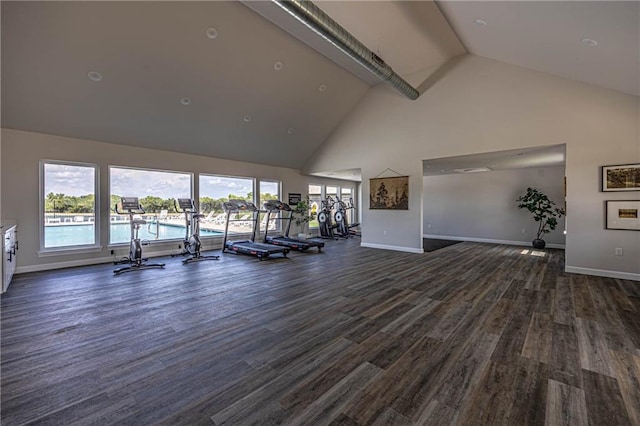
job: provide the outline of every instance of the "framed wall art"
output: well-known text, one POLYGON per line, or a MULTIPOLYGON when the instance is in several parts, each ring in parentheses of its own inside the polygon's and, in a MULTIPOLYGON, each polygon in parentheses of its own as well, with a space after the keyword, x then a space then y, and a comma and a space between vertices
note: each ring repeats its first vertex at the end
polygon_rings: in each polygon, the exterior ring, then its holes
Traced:
POLYGON ((640 231, 640 200, 608 200, 606 203, 606 229, 623 230, 631 230, 640 231))
POLYGON ((623 165, 602 166, 602 191, 606 192, 619 191, 640 191, 640 164, 629 164, 623 165))
POLYGON ((409 206, 409 176, 398 176, 396 177, 383 177, 370 179, 370 192, 369 196, 370 200, 370 209, 385 210, 408 210, 409 206))

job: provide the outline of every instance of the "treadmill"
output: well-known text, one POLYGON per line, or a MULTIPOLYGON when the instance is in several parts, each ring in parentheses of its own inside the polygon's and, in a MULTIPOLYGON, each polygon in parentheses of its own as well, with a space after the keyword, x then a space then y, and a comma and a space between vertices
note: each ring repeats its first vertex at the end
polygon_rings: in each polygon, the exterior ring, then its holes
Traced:
POLYGON ((244 254, 256 256, 261 260, 268 258, 271 254, 282 254, 285 258, 290 249, 286 247, 263 243, 255 242, 255 237, 258 219, 258 210, 253 203, 242 200, 232 200, 223 203, 223 208, 227 214, 227 218, 225 226, 225 232, 222 253, 229 251, 236 254, 244 254), (237 219, 231 219, 231 213, 250 212, 252 215, 253 228, 251 240, 228 241, 228 231, 229 223, 235 221, 245 221, 237 219))
POLYGON ((312 247, 317 247, 319 252, 324 246, 324 242, 316 239, 302 240, 288 237, 294 212, 289 205, 278 200, 268 200, 263 205, 267 212, 266 226, 264 238, 265 243, 288 247, 292 249, 304 252, 308 251, 312 247), (276 211, 288 211, 289 215, 288 218, 276 218, 273 220, 288 220, 285 235, 268 236, 269 223, 271 219, 271 214, 276 211))

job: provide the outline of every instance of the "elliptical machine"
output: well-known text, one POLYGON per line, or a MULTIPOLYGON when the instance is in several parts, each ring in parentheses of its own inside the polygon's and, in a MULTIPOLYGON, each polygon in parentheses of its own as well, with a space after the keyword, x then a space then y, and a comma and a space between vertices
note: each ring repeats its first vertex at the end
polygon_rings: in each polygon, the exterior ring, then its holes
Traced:
POLYGON ((331 196, 327 196, 326 199, 321 201, 321 210, 318 214, 318 218, 320 234, 320 237, 326 239, 332 239, 337 240, 338 238, 334 236, 333 230, 336 226, 332 223, 331 212, 332 209, 335 204, 335 202, 331 196))
POLYGON ((338 204, 338 208, 335 213, 336 231, 342 238, 347 238, 356 234, 350 229, 359 226, 359 223, 355 223, 349 226, 347 215, 347 210, 353 209, 353 201, 351 197, 349 206, 340 199, 337 200, 338 204))
POLYGON ((218 260, 220 256, 214 255, 205 256, 201 254, 201 243, 199 234, 200 230, 200 219, 205 216, 199 213, 192 199, 183 198, 179 198, 177 204, 174 199, 174 207, 177 212, 184 214, 185 220, 185 237, 183 245, 184 248, 182 253, 172 256, 186 255, 191 256, 181 261, 185 264, 192 262, 204 260, 218 260))
POLYGON ((115 207, 116 214, 128 214, 130 223, 131 233, 129 256, 119 261, 114 262, 114 265, 128 263, 129 265, 117 269, 113 271, 116 275, 121 273, 155 267, 164 268, 165 263, 145 263, 149 258, 142 258, 142 243, 139 237, 139 228, 148 222, 143 219, 134 218, 134 214, 146 214, 137 197, 122 197, 120 203, 122 208, 125 212, 119 211, 117 203, 115 207))

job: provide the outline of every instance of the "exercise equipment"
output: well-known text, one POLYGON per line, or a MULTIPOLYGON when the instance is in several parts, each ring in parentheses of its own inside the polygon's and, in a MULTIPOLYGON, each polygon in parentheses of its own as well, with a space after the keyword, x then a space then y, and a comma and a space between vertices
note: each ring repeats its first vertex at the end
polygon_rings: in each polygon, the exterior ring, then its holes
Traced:
POLYGON ((121 207, 125 212, 120 211, 117 203, 115 206, 116 213, 122 215, 127 214, 129 217, 131 232, 129 256, 113 263, 120 264, 128 263, 129 265, 113 270, 114 274, 151 268, 164 268, 165 263, 145 263, 149 258, 142 258, 142 245, 147 245, 148 243, 144 244, 139 238, 139 228, 148 222, 141 218, 135 218, 134 215, 140 215, 146 213, 142 206, 141 206, 137 197, 121 197, 121 207))
POLYGON ((317 216, 319 224, 320 237, 326 239, 332 239, 337 240, 338 238, 334 235, 333 230, 335 229, 335 225, 332 222, 332 217, 331 213, 334 206, 335 202, 331 196, 327 196, 326 199, 321 201, 321 209, 317 216))
POLYGON ((288 247, 279 246, 271 244, 255 242, 255 238, 258 220, 258 210, 254 203, 241 200, 232 200, 223 203, 223 207, 227 215, 223 245, 223 252, 224 254, 227 250, 236 254, 244 254, 256 256, 261 260, 268 258, 271 254, 282 254, 285 258, 290 250, 288 247), (252 234, 250 240, 246 240, 232 241, 228 240, 228 230, 230 222, 238 221, 246 223, 247 219, 231 219, 231 213, 249 212, 252 217, 252 234))
POLYGON ((293 211, 289 205, 279 200, 268 200, 263 205, 263 206, 267 212, 264 239, 265 243, 288 247, 292 249, 304 252, 308 251, 312 247, 317 247, 319 252, 323 246, 324 248, 324 242, 313 240, 315 239, 303 240, 288 237, 293 215, 293 211), (273 220, 287 220, 288 222, 285 235, 280 235, 272 236, 268 235, 269 223, 272 220, 271 215, 275 212, 285 212, 289 212, 288 217, 273 218, 273 220))
POLYGON ((356 233, 350 229, 359 226, 359 223, 349 225, 348 221, 348 217, 347 210, 354 209, 352 197, 348 205, 340 199, 337 200, 338 206, 334 215, 335 220, 336 224, 336 233, 342 237, 345 238, 356 235, 356 233))
POLYGON ((178 255, 188 255, 189 257, 183 260, 183 264, 205 260, 218 260, 220 256, 214 255, 201 255, 201 248, 202 246, 200 238, 200 220, 205 216, 199 213, 198 209, 196 208, 194 200, 187 198, 179 198, 176 203, 174 199, 174 207, 177 212, 184 214, 185 220, 185 237, 183 245, 183 252, 178 255))

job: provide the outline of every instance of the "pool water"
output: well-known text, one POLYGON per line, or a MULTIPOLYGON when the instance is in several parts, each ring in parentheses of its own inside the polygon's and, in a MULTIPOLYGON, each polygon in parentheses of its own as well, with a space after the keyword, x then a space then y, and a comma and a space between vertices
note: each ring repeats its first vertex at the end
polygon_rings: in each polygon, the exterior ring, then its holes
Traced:
MULTIPOLYGON (((85 225, 71 225, 45 226, 44 236, 45 248, 69 246, 94 244, 94 224, 89 224, 85 225)), ((183 239, 185 236, 185 227, 160 224, 158 231, 158 237, 149 231, 156 232, 156 225, 149 226, 143 225, 139 231, 139 238, 142 240, 150 240, 183 239)), ((130 239, 130 227, 128 223, 112 224, 110 226, 110 243, 127 243, 130 239)), ((222 232, 200 229, 200 236, 222 235, 222 232)))

